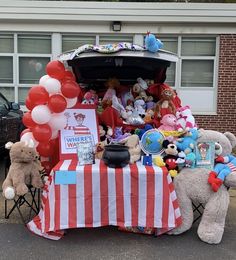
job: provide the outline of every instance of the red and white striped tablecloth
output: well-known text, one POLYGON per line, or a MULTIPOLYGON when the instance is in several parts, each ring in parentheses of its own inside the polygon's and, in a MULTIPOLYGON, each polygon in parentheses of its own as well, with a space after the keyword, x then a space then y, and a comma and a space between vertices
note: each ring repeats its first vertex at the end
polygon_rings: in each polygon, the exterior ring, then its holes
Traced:
POLYGON ((83 166, 77 165, 77 161, 69 160, 65 160, 59 162, 54 168, 50 175, 48 182, 45 185, 42 196, 42 203, 40 212, 27 226, 32 232, 47 238, 56 240, 63 236, 63 230, 71 228, 92 227, 97 227, 109 225, 122 226, 131 226, 154 227, 161 232, 169 230, 181 224, 181 216, 173 184, 171 178, 166 169, 155 166, 145 166, 138 162, 135 164, 130 164, 123 168, 108 168, 101 160, 96 160, 96 164, 83 166), (76 171, 76 184, 60 185, 55 185, 55 172, 59 170, 76 171))

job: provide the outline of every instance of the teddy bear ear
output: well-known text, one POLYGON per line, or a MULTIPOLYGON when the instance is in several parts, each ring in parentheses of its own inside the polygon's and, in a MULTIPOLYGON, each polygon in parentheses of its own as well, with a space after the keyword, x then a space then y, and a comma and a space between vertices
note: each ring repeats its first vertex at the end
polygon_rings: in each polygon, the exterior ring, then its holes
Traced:
POLYGON ((5 144, 5 148, 9 150, 10 150, 14 143, 12 142, 8 142, 5 144))
POLYGON ((204 132, 204 130, 205 129, 201 128, 199 129, 198 130, 198 138, 202 136, 204 132))
POLYGON ((224 134, 229 140, 232 146, 233 149, 236 145, 236 138, 234 134, 230 132, 225 132, 224 134))

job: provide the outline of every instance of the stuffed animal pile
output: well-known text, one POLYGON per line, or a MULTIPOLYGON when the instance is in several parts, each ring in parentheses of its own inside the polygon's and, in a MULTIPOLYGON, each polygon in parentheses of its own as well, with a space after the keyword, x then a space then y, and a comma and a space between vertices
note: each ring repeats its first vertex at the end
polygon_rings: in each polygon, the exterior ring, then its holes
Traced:
POLYGON ((6 178, 3 183, 2 187, 3 191, 3 196, 7 199, 14 199, 15 195, 25 195, 28 191, 27 185, 31 185, 36 188, 43 188, 43 182, 41 178, 40 172, 42 168, 37 151, 33 146, 33 143, 27 143, 19 141, 21 142, 12 143, 10 142, 6 144, 6 148, 10 150, 10 156, 11 164, 6 178))

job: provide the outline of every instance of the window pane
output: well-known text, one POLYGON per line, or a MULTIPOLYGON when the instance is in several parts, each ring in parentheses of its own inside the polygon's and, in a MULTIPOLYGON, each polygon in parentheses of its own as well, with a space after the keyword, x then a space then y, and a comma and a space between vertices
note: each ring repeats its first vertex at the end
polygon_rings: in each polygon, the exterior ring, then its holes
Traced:
POLYGON ((163 43, 164 47, 163 45, 163 49, 174 53, 177 53, 177 38, 160 38, 160 39, 163 43))
POLYGON ((19 83, 22 84, 34 84, 39 82, 40 77, 41 77, 46 74, 45 69, 45 68, 47 64, 50 60, 50 58, 41 58, 35 57, 37 58, 29 57, 20 57, 19 60, 19 83))
POLYGON ((85 44, 95 44, 96 40, 96 36, 82 35, 72 36, 74 35, 69 35, 65 36, 65 34, 62 38, 62 50, 63 52, 71 50, 76 49, 80 46, 84 45, 85 44))
POLYGON ((101 35, 99 38, 99 44, 101 45, 113 43, 126 42, 134 43, 133 42, 133 36, 129 35, 101 35))
POLYGON ((4 56, 0 57, 0 83, 13 83, 13 58, 11 57, 2 57, 4 56))
POLYGON ((13 35, 7 35, 1 34, 0 37, 0 53, 13 53, 14 51, 14 40, 13 35))
POLYGON ((181 86, 184 87, 213 87, 213 77, 214 65, 214 61, 200 60, 183 60, 182 63, 182 75, 181 86))
POLYGON ((14 88, 12 87, 0 87, 0 92, 6 97, 8 101, 14 102, 14 88))
POLYGON ((171 86, 174 87, 175 85, 175 63, 171 63, 171 65, 168 69, 167 67, 166 75, 166 78, 165 83, 166 83, 171 86))
POLYGON ((21 53, 31 53, 50 54, 51 52, 51 36, 43 35, 19 35, 18 38, 18 52, 21 53))
POLYGON ((215 56, 216 39, 214 38, 182 38, 181 55, 184 56, 215 56))
POLYGON ((30 87, 19 87, 18 90, 18 103, 22 105, 26 103, 25 102, 27 96, 30 89, 30 87))

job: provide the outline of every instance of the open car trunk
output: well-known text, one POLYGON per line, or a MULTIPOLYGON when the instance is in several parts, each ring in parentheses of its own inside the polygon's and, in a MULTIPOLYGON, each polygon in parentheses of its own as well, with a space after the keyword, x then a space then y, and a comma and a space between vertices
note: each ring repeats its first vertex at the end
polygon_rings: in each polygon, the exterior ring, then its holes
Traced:
POLYGON ((123 50, 115 53, 103 54, 105 53, 92 52, 82 53, 72 59, 67 61, 69 66, 71 66, 76 77, 78 83, 97 83, 106 81, 108 78, 115 77, 119 79, 122 84, 134 84, 139 77, 146 79, 153 80, 157 83, 163 83, 166 78, 166 69, 170 66, 171 62, 177 62, 178 58, 176 55, 165 51, 160 51, 156 53, 151 53, 147 51, 135 51, 123 50))

